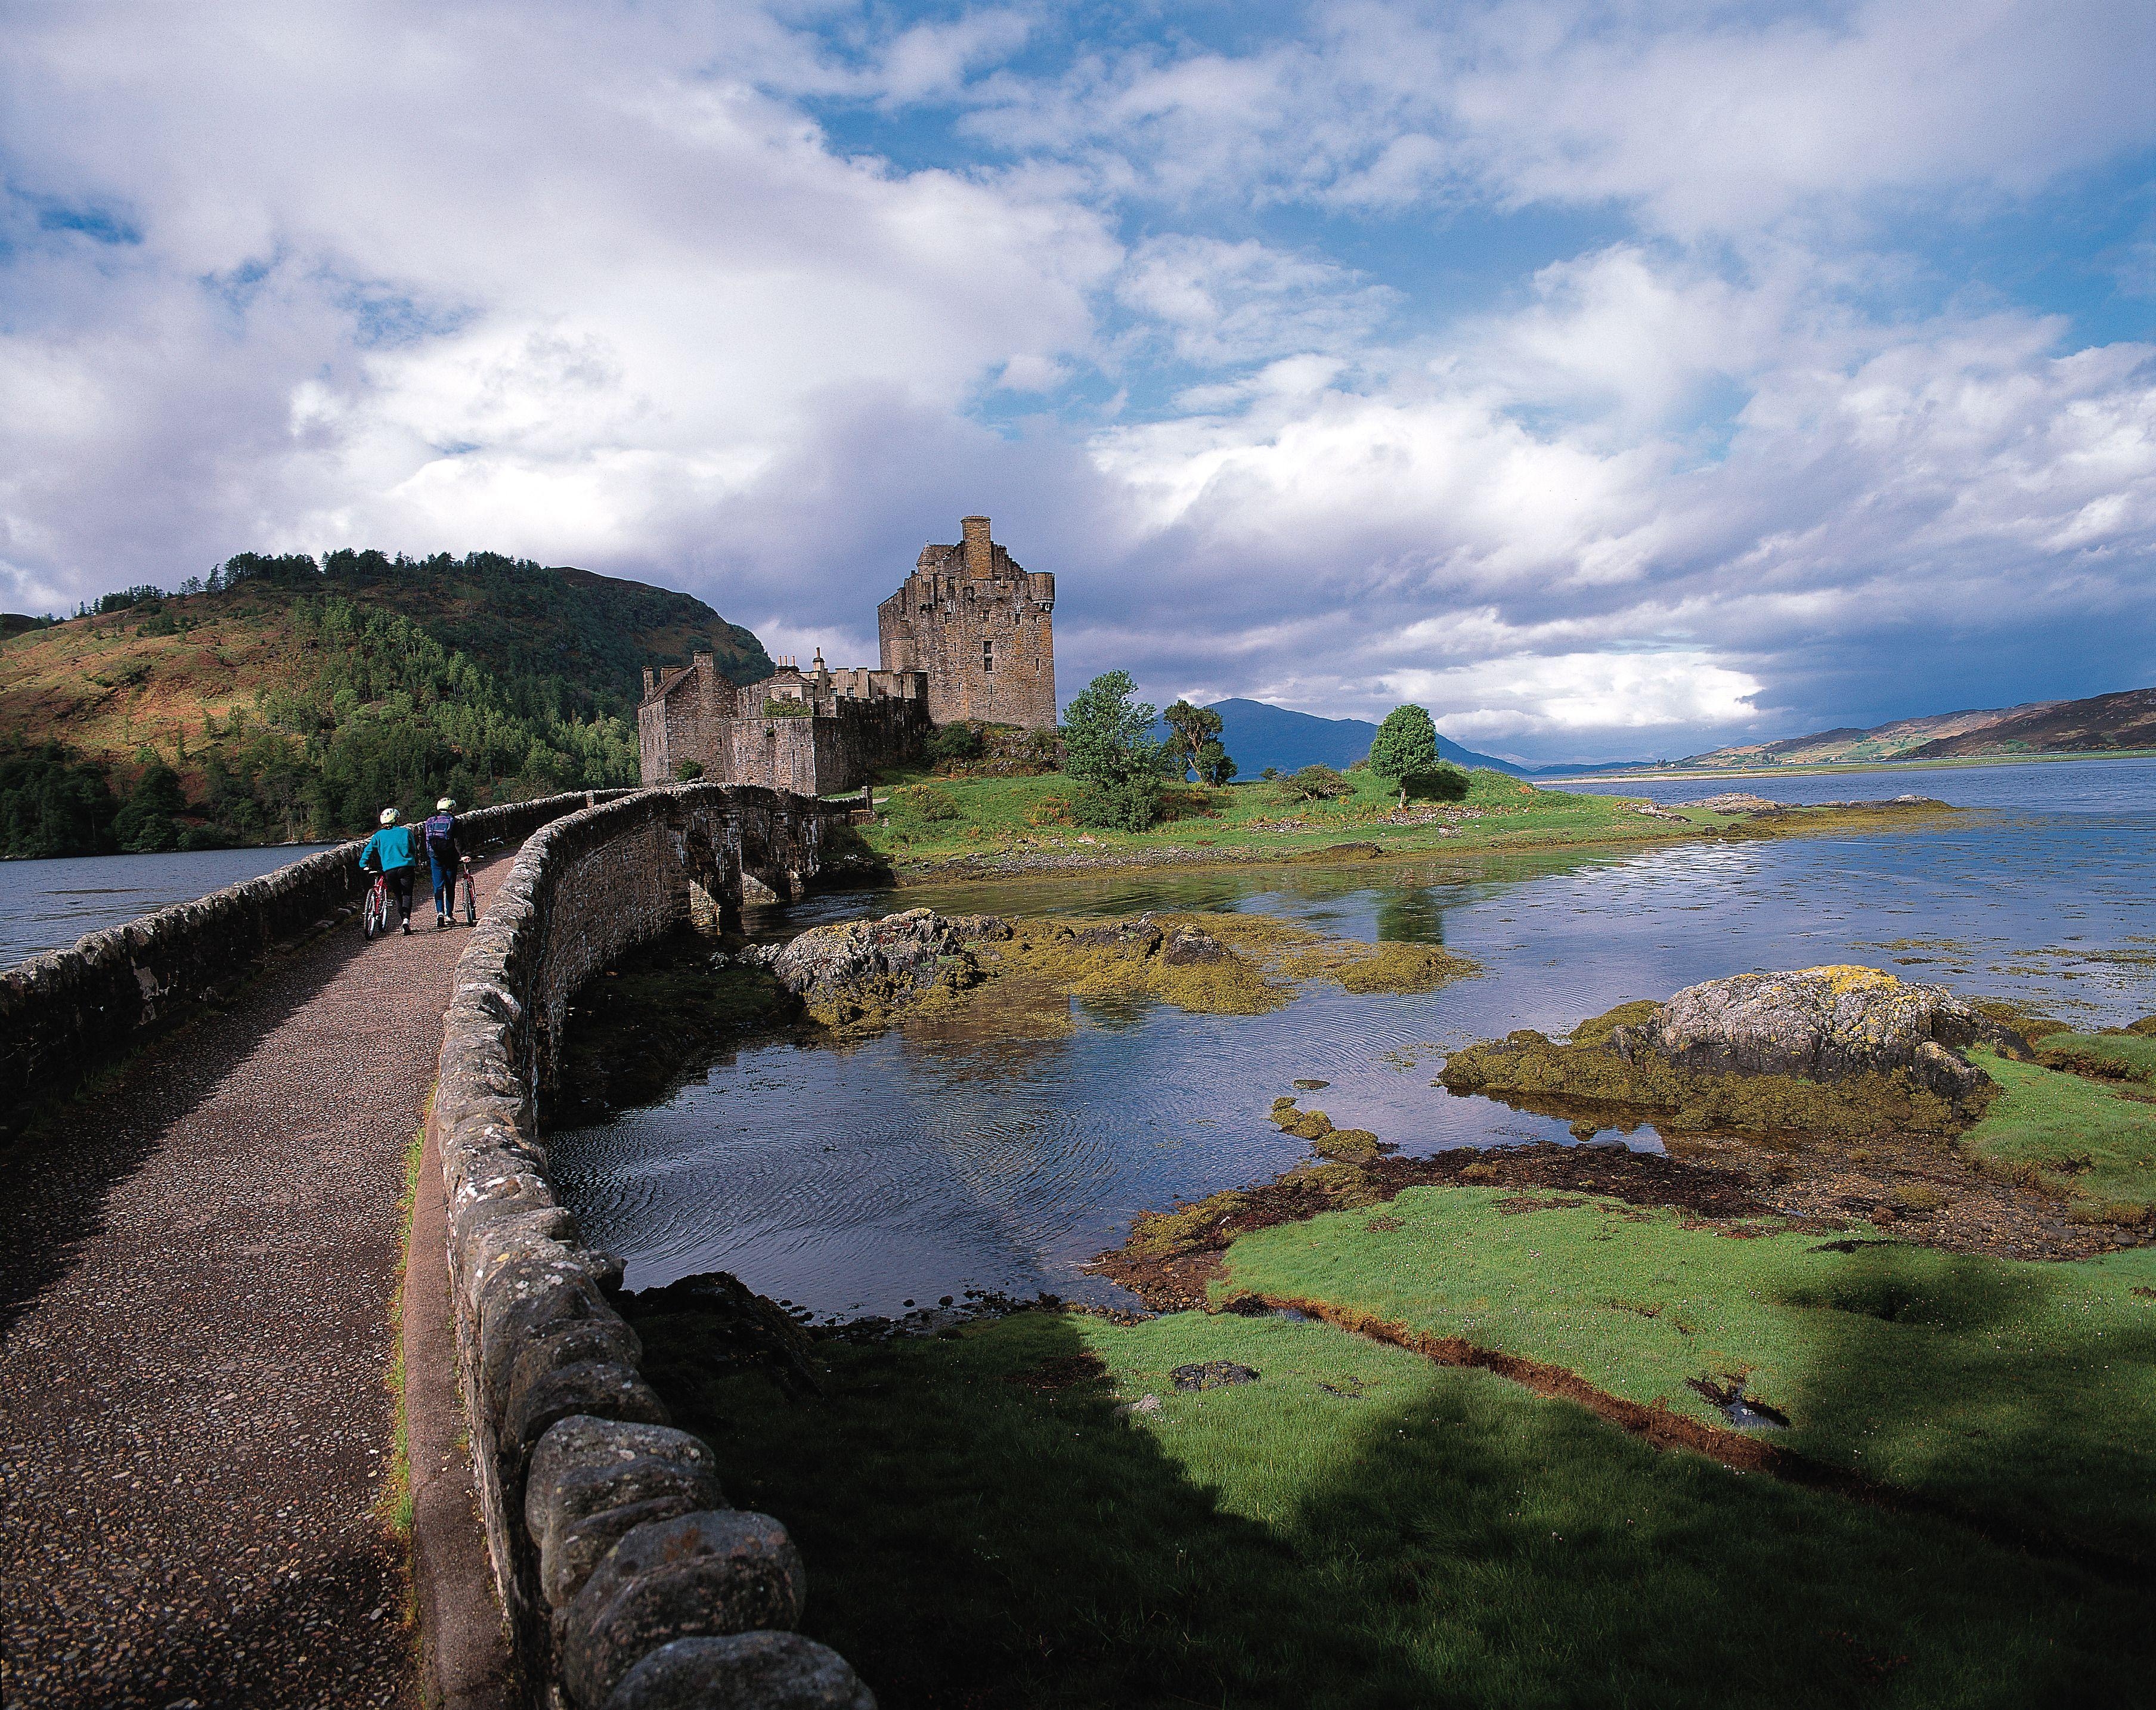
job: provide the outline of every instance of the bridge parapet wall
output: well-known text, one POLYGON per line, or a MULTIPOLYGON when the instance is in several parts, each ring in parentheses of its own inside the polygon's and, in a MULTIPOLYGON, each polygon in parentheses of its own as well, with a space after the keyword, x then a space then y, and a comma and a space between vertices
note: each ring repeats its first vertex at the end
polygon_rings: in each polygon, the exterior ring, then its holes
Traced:
POLYGON ((726 1705, 872 1710, 873 1701, 841 1658, 793 1633, 803 1592, 801 1559, 778 1522, 726 1507, 709 1447, 670 1426, 663 1403, 639 1374, 640 1341, 609 1302, 620 1281, 619 1262, 587 1247, 551 1185, 538 1118, 568 1004, 579 987, 624 951, 688 921, 739 908, 745 873, 782 895, 796 894, 819 868, 825 827, 846 810, 757 787, 693 784, 652 790, 559 819, 531 837, 459 963, 430 1122, 446 1192, 452 1308, 482 1517, 527 1702, 599 1710, 726 1705))
MULTIPOLYGON (((175 904, 0 972, 0 1135, 17 1130, 43 1099, 70 1092, 82 1079, 179 1019, 229 995, 276 952, 333 922, 357 902, 366 886, 357 864, 360 842, 340 845, 192 901, 175 904)), ((464 834, 476 845, 520 840, 542 824, 629 791, 578 792, 472 811, 459 817, 464 834)))

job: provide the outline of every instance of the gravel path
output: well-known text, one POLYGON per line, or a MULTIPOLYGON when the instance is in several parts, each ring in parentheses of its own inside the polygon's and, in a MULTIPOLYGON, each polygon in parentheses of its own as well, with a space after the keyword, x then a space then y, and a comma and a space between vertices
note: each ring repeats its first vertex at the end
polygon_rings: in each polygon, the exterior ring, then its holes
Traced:
MULTIPOLYGON (((405 1158, 431 1080, 462 930, 435 933, 424 893, 419 929, 367 946, 350 924, 277 963, 232 1005, 154 1044, 115 1084, 68 1112, 64 1134, 32 1143, 0 1163, 0 1705, 165 1707, 417 1705, 403 1544, 382 1518, 394 1444, 390 1368, 405 1158)), ((498 857, 477 879, 482 906, 509 862, 498 857)))

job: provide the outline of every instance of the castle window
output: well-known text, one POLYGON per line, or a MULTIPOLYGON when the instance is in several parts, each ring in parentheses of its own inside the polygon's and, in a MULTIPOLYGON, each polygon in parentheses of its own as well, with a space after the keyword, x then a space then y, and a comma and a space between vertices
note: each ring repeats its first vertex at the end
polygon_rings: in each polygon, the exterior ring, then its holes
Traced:
POLYGON ((983 668, 984 671, 992 671, 993 668, 993 639, 984 639, 983 643, 983 668))

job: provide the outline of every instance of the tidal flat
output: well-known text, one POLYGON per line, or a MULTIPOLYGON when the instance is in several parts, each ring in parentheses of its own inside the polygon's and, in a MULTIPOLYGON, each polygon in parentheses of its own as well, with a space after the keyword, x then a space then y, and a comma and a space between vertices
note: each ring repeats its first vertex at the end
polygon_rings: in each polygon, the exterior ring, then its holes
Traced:
POLYGON ((1042 979, 1037 1007, 988 982, 916 1014, 839 1030, 737 1014, 657 1091, 570 1115, 554 1153, 588 1237, 624 1255, 652 1380, 731 1468, 730 1497, 785 1517, 818 1573, 806 1629, 854 1658, 888 1705, 1719 1703, 1741 1688, 1794 1703, 2015 1704, 2135 1694, 2151 1658, 2136 1610, 2156 1569, 2156 1469, 2146 1449, 2156 1364, 2148 1064, 2150 1013, 2150 813, 2003 815, 1800 840, 1018 881, 816 898, 754 928, 766 939, 914 905, 1010 916, 1036 942, 1153 911, 1240 946, 1285 1000, 1225 1014, 1116 980, 1042 979), (1801 1132, 1455 1092, 1435 1082, 1464 1048, 1527 1028, 1578 1043, 1582 1020, 1735 971, 1846 963, 1945 983, 2036 1028, 2026 1059, 1978 1054, 1998 1091, 1940 1120, 1801 1132), (1437 950, 1463 966, 1428 990, 1360 990, 1291 957, 1313 945, 1437 950), (716 1271, 771 1298, 754 1336, 668 1281, 716 1271))

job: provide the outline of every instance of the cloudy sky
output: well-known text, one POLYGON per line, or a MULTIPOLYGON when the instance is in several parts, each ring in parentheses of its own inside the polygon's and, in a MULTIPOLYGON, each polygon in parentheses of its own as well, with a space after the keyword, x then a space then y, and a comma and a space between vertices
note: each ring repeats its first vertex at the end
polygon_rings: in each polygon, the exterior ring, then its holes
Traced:
POLYGON ((783 650, 872 658, 875 601, 973 510, 1028 567, 1057 573, 1061 691, 1121 665, 1154 697, 1251 696, 1337 716, 1420 700, 1455 739, 1529 759, 1681 753, 1727 740, 2156 683, 2156 9, 2145 0, 1604 1, 861 7, 807 0, 407 5, 403 3, 15 4, 0 33, 0 605, 41 611, 139 580, 170 584, 240 549, 501 550, 687 588, 783 650))

